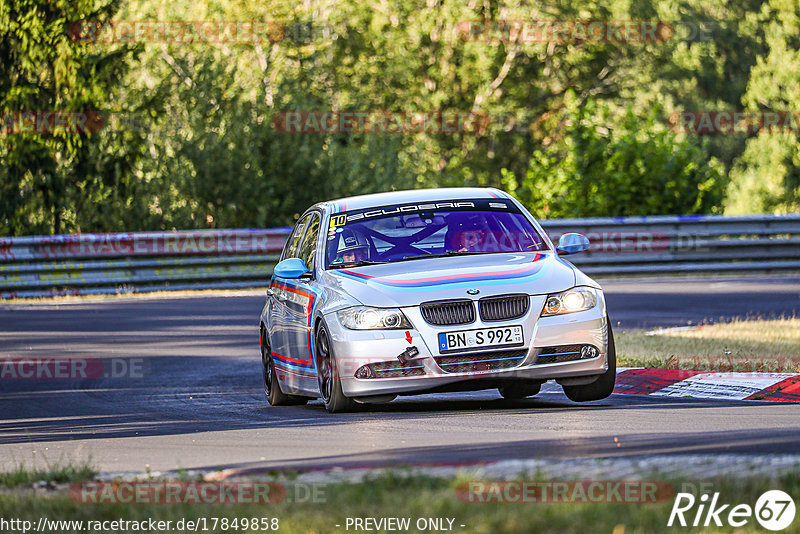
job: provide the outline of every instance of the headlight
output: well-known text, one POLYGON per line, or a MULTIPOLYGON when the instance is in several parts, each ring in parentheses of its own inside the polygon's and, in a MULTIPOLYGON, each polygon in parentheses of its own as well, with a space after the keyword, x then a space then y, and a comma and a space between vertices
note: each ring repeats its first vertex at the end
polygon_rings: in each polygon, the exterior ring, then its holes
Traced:
POLYGON ((346 328, 357 330, 380 329, 395 329, 412 328, 410 323, 400 309, 394 308, 377 308, 361 306, 357 306, 338 311, 337 314, 341 322, 346 328))
POLYGON ((583 287, 578 287, 556 294, 548 295, 541 316, 549 316, 584 311, 593 308, 596 304, 596 294, 594 289, 583 287))

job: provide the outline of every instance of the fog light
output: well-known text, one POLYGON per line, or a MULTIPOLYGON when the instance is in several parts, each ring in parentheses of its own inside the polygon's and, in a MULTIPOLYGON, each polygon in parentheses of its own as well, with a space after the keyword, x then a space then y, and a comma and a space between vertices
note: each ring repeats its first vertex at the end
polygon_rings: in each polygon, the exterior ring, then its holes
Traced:
POLYGON ((597 349, 593 346, 583 346, 581 349, 581 358, 588 359, 596 357, 598 353, 597 349))
POLYGON ((374 373, 372 369, 369 365, 364 365, 357 370, 354 377, 361 379, 366 379, 374 377, 374 373))

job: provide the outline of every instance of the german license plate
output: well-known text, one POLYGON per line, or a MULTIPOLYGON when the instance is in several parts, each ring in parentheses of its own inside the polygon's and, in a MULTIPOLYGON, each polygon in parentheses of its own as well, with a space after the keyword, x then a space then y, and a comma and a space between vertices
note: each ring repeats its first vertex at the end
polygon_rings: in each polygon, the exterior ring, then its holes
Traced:
POLYGON ((478 348, 515 346, 523 344, 523 330, 520 325, 499 327, 439 333, 438 338, 440 352, 448 352, 478 348))

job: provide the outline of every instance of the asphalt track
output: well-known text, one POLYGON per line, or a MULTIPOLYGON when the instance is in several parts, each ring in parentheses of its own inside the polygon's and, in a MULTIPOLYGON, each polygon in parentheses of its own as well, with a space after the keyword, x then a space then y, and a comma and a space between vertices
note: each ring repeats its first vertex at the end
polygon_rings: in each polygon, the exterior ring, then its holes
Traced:
MULTIPOLYGON (((328 415, 318 400, 303 407, 270 408, 262 391, 257 336, 257 317, 265 297, 259 291, 236 295, 169 298, 125 298, 63 303, 0 306, 0 357, 50 358, 67 356, 97 359, 121 375, 82 380, 54 379, 0 379, 0 468, 8 469, 21 463, 42 465, 87 461, 105 472, 231 467, 259 470, 268 467, 314 467, 468 463, 517 458, 556 458, 641 455, 645 454, 796 453, 800 450, 800 405, 787 403, 703 401, 616 395, 596 403, 576 404, 567 400, 556 386, 547 384, 539 396, 522 402, 502 401, 495 391, 404 397, 392 403, 349 414, 328 415)), ((800 278, 655 281, 616 281, 604 283, 611 319, 622 328, 678 326, 733 317, 794 315, 800 313, 800 278)))

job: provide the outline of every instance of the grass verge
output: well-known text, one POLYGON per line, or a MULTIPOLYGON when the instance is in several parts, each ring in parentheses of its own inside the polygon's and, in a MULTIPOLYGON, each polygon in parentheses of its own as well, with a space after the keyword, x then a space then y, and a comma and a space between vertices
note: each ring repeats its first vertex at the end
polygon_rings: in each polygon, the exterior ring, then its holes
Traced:
POLYGON ((44 297, 16 298, 0 299, 0 306, 5 305, 55 305, 65 303, 79 303, 99 300, 122 299, 166 299, 200 297, 206 296, 219 297, 260 296, 265 294, 266 285, 262 287, 255 287, 247 289, 210 289, 164 290, 137 292, 124 292, 109 294, 63 295, 44 297))
MULTIPOLYGON (((762 492, 779 488, 796 498, 800 493, 800 476, 795 474, 778 478, 715 479, 699 481, 666 480, 673 488, 663 501, 655 503, 609 503, 565 502, 550 504, 493 501, 486 503, 470 502, 460 490, 468 481, 456 478, 448 479, 406 474, 389 471, 357 483, 318 484, 314 491, 297 491, 297 483, 286 481, 287 499, 277 504, 242 504, 210 505, 182 504, 86 504, 63 488, 43 494, 24 488, 0 493, 0 517, 24 520, 36 525, 39 519, 79 521, 172 521, 171 533, 186 531, 174 528, 179 520, 205 521, 205 532, 264 532, 249 525, 232 527, 233 519, 265 518, 272 527, 272 519, 277 519, 280 533, 346 532, 347 518, 409 518, 412 526, 407 532, 419 532, 415 525, 420 518, 445 518, 453 520, 453 532, 497 534, 528 532, 582 532, 646 533, 673 532, 676 527, 667 527, 675 492, 702 489, 702 493, 720 492, 719 503, 746 504, 753 507, 762 492), (227 528, 223 528, 222 518, 228 519, 227 528), (212 523, 216 517, 216 529, 212 523)), ((764 532, 752 516, 748 523, 736 532, 764 532)), ((60 525, 58 532, 67 533, 82 531, 74 525, 60 525)), ((800 520, 796 520, 785 532, 800 532, 800 520)), ((703 532, 730 532, 731 528, 705 528, 703 532)), ((691 521, 697 509, 696 505, 686 517, 691 521)), ((122 531, 111 529, 105 527, 105 532, 122 531)), ((388 531, 377 527, 376 532, 388 531)))
POLYGON ((12 488, 39 482, 58 483, 75 482, 90 479, 98 473, 88 464, 67 464, 67 465, 55 467, 51 469, 43 470, 31 470, 21 465, 9 471, 4 472, 0 472, 0 487, 12 488))
POLYGON ((784 318, 768 320, 735 320, 730 322, 706 325, 687 330, 672 330, 650 333, 639 331, 615 331, 619 366, 692 369, 697 370, 756 372, 800 372, 800 318, 784 318))

